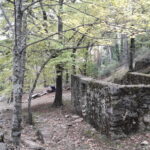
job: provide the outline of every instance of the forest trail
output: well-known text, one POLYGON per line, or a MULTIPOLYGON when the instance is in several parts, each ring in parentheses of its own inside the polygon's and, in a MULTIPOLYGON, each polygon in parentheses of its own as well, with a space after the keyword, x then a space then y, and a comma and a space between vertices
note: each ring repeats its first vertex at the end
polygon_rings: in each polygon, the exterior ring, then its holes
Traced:
MULTIPOLYGON (((53 93, 44 95, 43 96, 32 100, 32 107, 36 106, 37 105, 50 103, 50 102, 52 103, 54 99, 55 95, 55 93, 53 93)), ((7 101, 3 101, 1 102, 0 103, 0 112, 3 111, 12 109, 13 105, 13 103, 7 103, 7 101)), ((28 94, 24 94, 23 96, 22 105, 23 109, 27 109, 28 105, 28 94)), ((67 100, 69 99, 70 101, 71 97, 70 92, 66 92, 66 90, 63 94, 63 99, 67 100)), ((39 91, 38 89, 35 93, 37 92, 42 93, 47 90, 43 89, 45 90, 41 89, 39 91)))
MULTIPOLYGON (((35 149, 48 150, 149 150, 149 146, 148 148, 147 145, 141 146, 142 142, 146 141, 150 143, 150 133, 145 133, 133 135, 126 139, 111 141, 104 136, 99 133, 92 127, 82 119, 82 118, 75 114, 73 109, 71 105, 70 96, 70 92, 64 92, 63 96, 64 102, 64 106, 60 108, 52 108, 51 105, 54 99, 54 93, 43 96, 32 101, 32 107, 34 118, 35 126, 29 126, 26 122, 26 117, 27 115, 26 110, 27 106, 26 95, 24 95, 23 104, 24 111, 23 112, 23 122, 22 139, 21 150, 31 150, 35 149), (42 132, 42 136, 37 135, 38 131, 42 132), (40 139, 44 138, 44 142, 40 139)), ((6 141, 10 142, 9 141, 9 135, 8 131, 10 131, 11 125, 10 127, 11 121, 11 114, 12 110, 7 108, 4 112, 0 114, 1 121, 0 122, 1 129, 6 132, 6 141)))

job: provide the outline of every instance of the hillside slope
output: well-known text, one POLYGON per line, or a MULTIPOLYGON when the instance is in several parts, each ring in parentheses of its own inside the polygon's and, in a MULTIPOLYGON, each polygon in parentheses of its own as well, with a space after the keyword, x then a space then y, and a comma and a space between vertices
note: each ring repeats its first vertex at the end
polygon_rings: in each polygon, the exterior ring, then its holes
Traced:
MULTIPOLYGON (((140 56, 138 56, 135 60, 134 68, 134 72, 137 72, 146 74, 150 74, 150 52, 145 53, 144 55, 140 56)), ((105 81, 118 83, 123 80, 123 79, 126 75, 129 72, 128 67, 127 65, 122 65, 124 66, 121 66, 115 70, 114 71, 110 76, 104 79, 105 81)))

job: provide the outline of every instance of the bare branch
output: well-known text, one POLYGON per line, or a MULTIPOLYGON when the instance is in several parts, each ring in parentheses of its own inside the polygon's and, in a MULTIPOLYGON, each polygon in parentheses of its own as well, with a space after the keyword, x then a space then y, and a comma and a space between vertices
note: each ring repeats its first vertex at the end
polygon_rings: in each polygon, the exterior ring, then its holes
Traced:
POLYGON ((10 50, 12 50, 12 48, 4 45, 0 44, 0 47, 2 47, 6 48, 10 50))
POLYGON ((30 4, 23 9, 22 12, 26 11, 28 9, 35 4, 40 2, 40 0, 36 0, 38 1, 35 1, 30 4))
POLYGON ((6 14, 1 2, 0 3, 0 8, 4 17, 10 28, 12 28, 12 25, 7 15, 6 14))
MULTIPOLYGON (((59 34, 60 33, 56 32, 42 39, 36 41, 28 44, 26 47, 26 48, 33 45, 48 39, 51 37, 59 34)), ((69 31, 73 31, 71 30, 75 31, 79 28, 83 26, 92 26, 94 24, 100 24, 97 22, 98 23, 93 22, 95 23, 85 24, 84 24, 77 26, 73 28, 72 28, 62 31, 64 33, 69 31)))

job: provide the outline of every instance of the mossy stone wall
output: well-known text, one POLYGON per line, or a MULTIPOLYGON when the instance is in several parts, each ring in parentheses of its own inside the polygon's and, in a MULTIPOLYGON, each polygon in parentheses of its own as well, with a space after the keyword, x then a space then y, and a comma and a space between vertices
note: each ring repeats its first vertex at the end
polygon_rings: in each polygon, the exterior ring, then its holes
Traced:
POLYGON ((72 101, 74 105, 76 112, 92 125, 98 130, 102 133, 113 139, 124 137, 128 136, 127 135, 140 130, 150 130, 150 85, 120 85, 112 83, 95 80, 94 79, 80 76, 72 76, 72 101))

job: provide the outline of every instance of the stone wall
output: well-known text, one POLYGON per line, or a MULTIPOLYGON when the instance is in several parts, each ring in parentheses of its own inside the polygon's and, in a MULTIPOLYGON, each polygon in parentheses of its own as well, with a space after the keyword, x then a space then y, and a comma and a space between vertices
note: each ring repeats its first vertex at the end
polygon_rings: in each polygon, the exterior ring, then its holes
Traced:
POLYGON ((136 132, 139 130, 150 130, 150 85, 120 85, 112 83, 96 80, 89 78, 78 76, 72 76, 72 101, 74 105, 76 112, 92 125, 98 130, 102 133, 113 139, 124 137, 131 133, 136 132))
POLYGON ((134 70, 137 72, 150 73, 150 53, 149 53, 145 56, 148 58, 144 58, 136 61, 135 64, 134 70))
POLYGON ((146 74, 134 72, 129 73, 131 72, 127 73, 123 79, 122 78, 121 84, 129 84, 127 85, 132 84, 144 84, 148 85, 149 84, 150 86, 150 74, 146 74))

